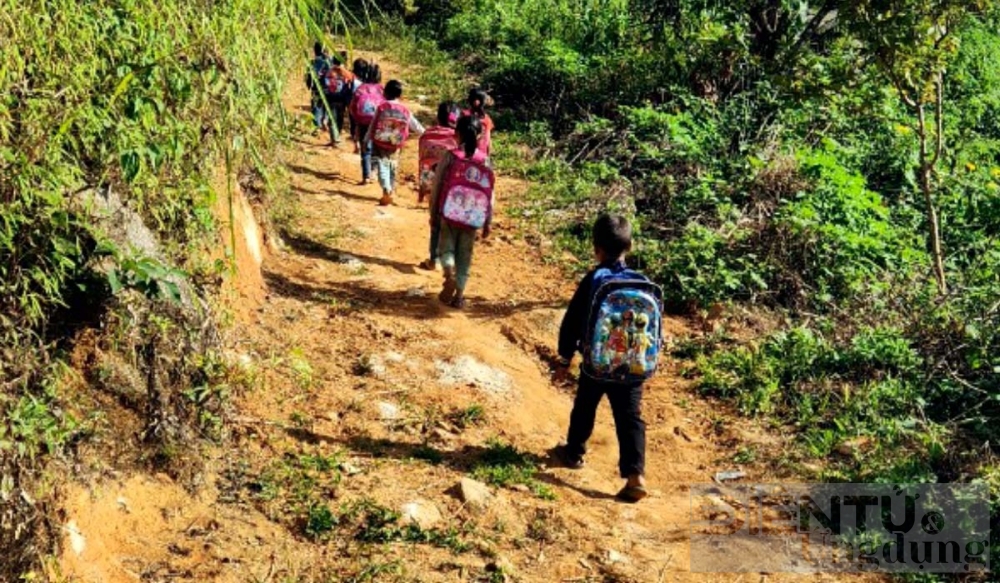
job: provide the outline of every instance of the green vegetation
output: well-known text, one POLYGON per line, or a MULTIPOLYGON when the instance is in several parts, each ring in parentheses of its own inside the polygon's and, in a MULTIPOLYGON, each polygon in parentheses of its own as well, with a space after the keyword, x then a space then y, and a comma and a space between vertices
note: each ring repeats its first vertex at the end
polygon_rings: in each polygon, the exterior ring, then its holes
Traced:
POLYGON ((512 445, 493 439, 488 442, 486 447, 474 462, 471 468, 471 473, 473 477, 486 483, 497 486, 508 487, 520 484, 526 486, 538 497, 547 500, 555 500, 555 495, 550 487, 538 481, 536 477, 538 470, 535 457, 530 454, 521 451, 512 445))
MULTIPOLYGON (((1000 172, 1000 5, 994 1, 902 0, 848 2, 597 0, 568 3, 551 0, 413 1, 402 15, 412 33, 433 39, 481 80, 497 101, 499 168, 534 180, 530 200, 514 211, 585 262, 589 260, 588 226, 596 214, 609 208, 630 214, 640 230, 634 262, 664 285, 669 305, 678 312, 723 312, 713 334, 677 340, 675 357, 686 359, 702 393, 732 402, 740 411, 791 431, 798 447, 781 462, 821 459, 828 480, 993 481, 992 453, 1000 407, 1000 172)), ((765 462, 763 450, 733 453, 739 463, 765 462)))
POLYGON ((475 404, 463 409, 457 410, 451 413, 448 417, 449 421, 461 429, 465 429, 471 427, 485 424, 486 420, 486 412, 482 405, 475 404))
POLYGON ((228 262, 209 258, 208 249, 231 247, 233 235, 220 237, 216 213, 231 212, 237 182, 255 202, 279 212, 283 181, 275 157, 290 124, 280 100, 282 85, 291 67, 298 68, 312 1, 228 0, 212 3, 136 0, 0 0, 0 176, 0 476, 0 579, 16 580, 48 553, 44 509, 52 493, 31 486, 44 481, 45 460, 91 432, 85 402, 65 394, 66 387, 82 381, 113 396, 141 420, 151 453, 137 455, 183 475, 183 465, 199 453, 191 437, 219 437, 230 373, 213 353, 216 328, 202 298, 213 294, 228 262), (67 374, 61 362, 82 330, 98 330, 83 380, 67 374))

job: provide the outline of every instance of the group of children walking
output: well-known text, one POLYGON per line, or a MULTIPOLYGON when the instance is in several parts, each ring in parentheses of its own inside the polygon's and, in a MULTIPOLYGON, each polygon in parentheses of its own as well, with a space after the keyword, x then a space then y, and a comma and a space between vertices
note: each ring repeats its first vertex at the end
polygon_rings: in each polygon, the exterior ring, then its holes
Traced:
MULTIPOLYGON (((419 267, 433 271, 440 265, 445 276, 438 300, 457 309, 464 308, 476 234, 489 238, 493 216, 495 177, 490 160, 493 122, 485 110, 489 96, 478 87, 469 91, 464 108, 452 101, 439 104, 435 125, 426 130, 402 101, 403 84, 393 79, 383 85, 379 65, 358 58, 349 71, 344 67, 346 52, 331 58, 317 42, 306 80, 312 92, 312 108, 316 132, 327 129, 333 144, 340 144, 346 111, 350 122, 350 134, 361 161, 361 185, 369 185, 373 167, 382 190, 381 205, 393 204, 401 151, 412 134, 419 135, 418 201, 429 203, 429 254, 419 267)), ((564 377, 576 352, 582 354, 578 390, 571 415, 567 442, 552 452, 567 468, 581 468, 600 400, 607 393, 612 409, 619 444, 620 472, 626 483, 616 497, 626 502, 637 502, 646 496, 644 476, 645 425, 639 412, 644 383, 656 371, 662 335, 661 330, 662 292, 646 277, 626 267, 624 260, 632 245, 631 226, 623 216, 603 215, 593 224, 592 239, 597 266, 580 282, 560 327, 557 376, 564 377)))

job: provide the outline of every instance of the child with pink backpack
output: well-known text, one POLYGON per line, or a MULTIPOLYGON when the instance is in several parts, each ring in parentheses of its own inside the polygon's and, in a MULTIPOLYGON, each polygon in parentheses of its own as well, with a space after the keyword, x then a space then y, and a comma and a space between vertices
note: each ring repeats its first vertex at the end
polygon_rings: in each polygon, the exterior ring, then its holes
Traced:
POLYGON ((493 213, 495 177, 487 156, 478 146, 483 124, 477 117, 464 116, 457 122, 456 131, 460 147, 449 152, 439 164, 431 194, 431 224, 440 223, 440 235, 438 251, 445 277, 442 290, 439 296, 440 301, 458 309, 465 308, 465 291, 469 276, 477 230, 482 229, 483 240, 489 238, 493 213))
MULTIPOLYGON (((458 147, 455 128, 461 112, 459 106, 453 102, 444 102, 439 105, 437 115, 437 125, 428 129, 419 139, 419 168, 418 203, 428 198, 435 179, 437 167, 446 154, 458 147)), ((428 270, 436 269, 438 256, 437 251, 440 229, 440 222, 432 221, 429 251, 429 257, 419 264, 420 268, 428 270)))
POLYGON ((366 137, 378 107, 385 102, 384 92, 381 82, 381 74, 380 67, 374 63, 359 64, 359 70, 354 74, 361 79, 362 83, 355 88, 349 108, 351 119, 352 137, 355 143, 355 153, 360 153, 362 174, 361 185, 367 185, 370 181, 372 152, 370 143, 366 142, 366 137))
POLYGON ((393 80, 386 84, 384 91, 385 102, 378 106, 367 132, 364 142, 372 146, 372 157, 377 169, 378 179, 383 191, 380 205, 386 206, 391 204, 395 186, 400 154, 411 132, 418 134, 424 133, 424 128, 412 113, 399 100, 404 92, 401 81, 393 80))

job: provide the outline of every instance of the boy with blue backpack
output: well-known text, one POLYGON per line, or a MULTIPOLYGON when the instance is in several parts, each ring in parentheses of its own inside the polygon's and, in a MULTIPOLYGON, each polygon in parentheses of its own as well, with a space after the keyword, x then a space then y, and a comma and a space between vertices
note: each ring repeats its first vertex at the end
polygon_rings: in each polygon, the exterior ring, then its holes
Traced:
POLYGON ((605 393, 611 405, 619 447, 619 471, 626 484, 617 495, 618 500, 635 503, 647 496, 644 475, 645 441, 645 425, 640 412, 644 382, 655 373, 661 344, 662 290, 643 275, 626 267, 624 258, 632 245, 630 224, 625 217, 604 214, 593 225, 592 237, 597 267, 586 275, 576 290, 561 324, 558 351, 560 358, 558 376, 565 376, 571 360, 577 350, 583 354, 577 393, 570 418, 567 443, 556 448, 555 454, 566 467, 578 469, 583 467, 586 444, 593 431, 597 407, 605 393))
POLYGON ((311 94, 311 108, 315 127, 313 135, 317 135, 319 131, 325 128, 328 121, 327 110, 332 104, 324 103, 325 91, 325 82, 330 66, 329 57, 321 43, 317 41, 314 45, 314 56, 306 73, 305 79, 306 85, 311 94))

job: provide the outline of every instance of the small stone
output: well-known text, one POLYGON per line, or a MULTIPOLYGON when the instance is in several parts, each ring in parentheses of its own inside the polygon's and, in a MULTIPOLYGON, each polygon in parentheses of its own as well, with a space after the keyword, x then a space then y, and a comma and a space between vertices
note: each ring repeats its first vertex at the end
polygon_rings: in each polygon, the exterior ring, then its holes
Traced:
POLYGON ((492 501, 493 495, 486 485, 478 481, 468 478, 462 478, 458 485, 458 492, 460 500, 468 507, 478 511, 482 511, 486 509, 492 501))
POLYGON ((378 405, 379 413, 381 420, 386 421, 395 420, 399 418, 399 408, 393 404, 385 402, 379 402, 378 405))
POLYGON ((349 462, 342 462, 338 467, 343 474, 350 476, 361 474, 362 470, 349 462))
POLYGON ((513 490, 524 493, 530 493, 530 489, 527 485, 523 484, 514 484, 512 487, 513 490))
POLYGON ((431 502, 419 499, 403 505, 401 511, 403 518, 422 529, 428 529, 441 522, 443 518, 438 508, 431 502))
POLYGON ((86 548, 86 541, 79 529, 75 521, 71 520, 65 527, 69 535, 70 545, 76 555, 80 556, 86 548))
POLYGON ((128 514, 130 511, 129 505, 127 499, 123 497, 118 497, 116 501, 118 506, 120 510, 128 514))
POLYGON ((385 353, 384 357, 386 361, 394 363, 401 363, 405 361, 405 356, 399 352, 390 351, 385 353))
POLYGON ((623 564, 628 562, 628 560, 625 556, 618 552, 612 549, 607 549, 606 554, 606 562, 609 564, 623 564))
POLYGON ((417 287, 412 287, 406 290, 406 297, 411 298, 415 298, 424 297, 428 294, 423 288, 417 287))

